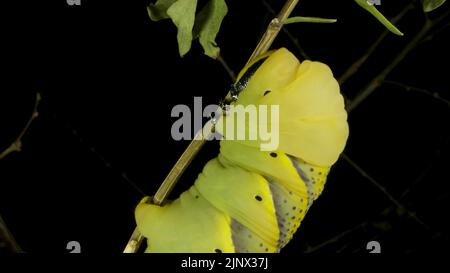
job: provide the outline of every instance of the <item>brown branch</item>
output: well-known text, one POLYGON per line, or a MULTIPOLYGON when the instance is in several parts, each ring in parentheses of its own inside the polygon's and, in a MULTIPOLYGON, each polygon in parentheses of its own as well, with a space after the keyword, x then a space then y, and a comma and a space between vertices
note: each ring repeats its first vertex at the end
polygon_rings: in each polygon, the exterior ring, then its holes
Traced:
POLYGON ((295 7, 298 3, 299 0, 288 0, 283 7, 278 16, 273 19, 270 23, 254 51, 248 61, 249 62, 264 53, 269 49, 282 27, 284 21, 288 18, 295 7))
POLYGON ((15 253, 21 253, 23 252, 21 248, 7 227, 4 221, 0 215, 0 243, 3 239, 5 243, 7 248, 11 251, 15 253))
POLYGON ((23 129, 22 130, 19 135, 13 143, 7 148, 2 152, 0 154, 0 159, 2 159, 12 152, 20 152, 22 147, 22 139, 24 135, 27 131, 32 123, 34 119, 38 117, 38 108, 41 97, 39 93, 37 93, 36 96, 34 108, 30 118, 23 129))
MULTIPOLYGON (((169 173, 163 182, 151 201, 157 205, 161 205, 166 199, 181 176, 194 158, 202 148, 211 133, 212 125, 209 121, 195 136, 169 173), (207 132, 207 136, 203 136, 203 132, 207 132)), ((277 17, 272 20, 267 29, 250 58, 248 62, 267 51, 270 47, 282 26, 282 22, 287 19, 297 4, 299 0, 287 0, 285 4, 277 17)), ((137 252, 144 238, 136 227, 125 248, 124 253, 133 253, 137 252)), ((229 97, 230 93, 226 96, 229 97)))
MULTIPOLYGON (((282 29, 282 30, 285 34, 291 41, 298 51, 299 53, 303 58, 304 59, 310 59, 310 58, 306 52, 302 47, 300 44, 298 39, 294 37, 285 25, 282 29)), ((266 0, 263 0, 263 4, 266 8, 272 15, 272 16, 276 16, 276 12, 272 8, 267 2, 266 0)))
MULTIPOLYGON (((4 158, 8 155, 13 152, 20 152, 22 147, 22 139, 25 134, 28 130, 32 123, 38 116, 38 108, 41 97, 38 92, 36 95, 33 111, 29 119, 24 127, 21 131, 16 139, 10 146, 0 153, 0 159, 4 158)), ((21 248, 7 227, 4 221, 0 215, 0 239, 4 240, 7 248, 14 252, 19 253, 23 252, 21 248)))

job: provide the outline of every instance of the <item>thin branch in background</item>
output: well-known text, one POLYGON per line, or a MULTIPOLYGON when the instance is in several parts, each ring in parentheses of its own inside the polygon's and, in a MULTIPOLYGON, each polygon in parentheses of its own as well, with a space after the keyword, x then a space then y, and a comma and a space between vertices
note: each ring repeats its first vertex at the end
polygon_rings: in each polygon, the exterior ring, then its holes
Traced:
POLYGON ((395 81, 385 80, 383 83, 392 85, 403 88, 404 90, 409 91, 413 91, 421 93, 426 95, 432 98, 442 102, 446 104, 448 106, 450 106, 450 101, 446 99, 441 97, 441 95, 437 92, 433 92, 423 88, 420 88, 412 86, 399 82, 395 81))
MULTIPOLYGON (((411 192, 414 187, 421 181, 433 170, 433 166, 434 166, 441 156, 441 153, 439 149, 438 151, 436 151, 433 157, 430 161, 428 165, 417 177, 403 192, 398 199, 399 201, 403 202, 406 198, 411 192)), ((389 214, 390 212, 394 211, 398 208, 394 205, 387 207, 380 213, 385 216, 389 214)), ((448 146, 450 142, 450 138, 448 138, 445 142, 444 146, 448 146)), ((434 232, 434 236, 442 236, 442 233, 438 232, 434 232)), ((449 195, 446 193, 441 197, 445 198, 445 195, 449 195)), ((439 198, 435 198, 436 201, 439 198)))
MULTIPOLYGON (((88 148, 91 153, 95 155, 103 164, 106 168, 110 169, 114 172, 118 172, 116 170, 110 162, 91 144, 82 137, 75 128, 73 128, 70 124, 66 122, 62 122, 64 125, 65 129, 67 129, 84 147, 88 148)), ((119 174, 124 181, 125 181, 143 197, 146 196, 146 195, 142 189, 132 180, 128 177, 127 173, 123 171, 119 171, 119 174)))
POLYGON ((379 183, 371 176, 352 160, 344 153, 341 155, 344 160, 346 160, 358 173, 369 181, 385 195, 400 211, 405 212, 413 219, 422 226, 429 231, 430 227, 426 224, 420 219, 419 219, 415 213, 410 211, 398 200, 394 197, 379 183))
MULTIPOLYGON (((287 26, 285 26, 281 29, 284 33, 293 44, 303 58, 304 59, 311 59, 304 49, 302 47, 299 42, 299 40, 295 37, 291 33, 288 29, 287 26)), ((266 0, 263 0, 263 4, 272 16, 276 16, 276 12, 275 11, 266 0)))
POLYGON ((287 0, 284 5, 280 12, 270 23, 254 51, 249 59, 248 64, 252 60, 268 51, 273 42, 282 28, 284 22, 290 15, 297 4, 299 0, 287 0))
MULTIPOLYGON (((201 149, 210 135, 203 136, 203 132, 212 133, 212 123, 208 122, 195 136, 162 183, 158 190, 151 200, 155 205, 161 205, 166 199, 179 179, 191 162, 201 149)), ((282 27, 282 22, 289 17, 292 11, 298 3, 298 0, 287 0, 284 5, 278 16, 272 20, 267 29, 250 58, 249 57, 249 62, 258 56, 266 52, 269 48, 282 27)), ((144 238, 136 227, 129 240, 124 250, 124 253, 133 253, 137 252, 144 238)), ((226 96, 229 97, 230 93, 226 96)))
POLYGON ((423 40, 432 28, 440 24, 450 13, 450 9, 448 11, 436 19, 431 21, 427 16, 423 26, 420 30, 414 37, 403 49, 389 64, 358 93, 354 99, 350 101, 347 111, 350 113, 352 111, 357 107, 367 98, 384 82, 386 78, 399 63, 404 60, 407 55, 423 40))
POLYGON ((429 32, 431 33, 423 39, 422 43, 424 43, 428 42, 432 40, 437 36, 439 35, 450 26, 450 22, 447 22, 447 23, 437 28, 433 31, 429 32))
MULTIPOLYGON (((341 85, 347 81, 350 77, 354 75, 367 60, 376 50, 390 32, 389 30, 385 29, 382 33, 372 45, 368 48, 366 52, 349 67, 339 78, 339 84, 341 85)), ((394 24, 397 24, 409 11, 413 9, 414 5, 412 3, 407 5, 406 5, 404 9, 396 16, 390 21, 394 24)))
POLYGON ((13 143, 7 148, 2 152, 0 154, 0 159, 2 159, 12 152, 20 152, 22 147, 22 139, 25 134, 29 128, 35 118, 36 119, 38 116, 38 108, 41 97, 39 93, 36 94, 36 95, 34 107, 33 111, 30 117, 25 126, 22 130, 19 135, 13 143))
MULTIPOLYGON (((419 175, 411 184, 401 195, 399 199, 399 200, 403 200, 411 191, 411 189, 426 177, 431 171, 442 155, 440 150, 437 150, 432 158, 429 162, 429 164, 426 169, 422 171, 419 175)), ((450 143, 450 138, 449 136, 442 146, 447 147, 450 143)), ((440 149, 444 149, 446 148, 442 148, 440 149)))
POLYGON ((233 83, 234 82, 236 81, 236 76, 234 72, 229 66, 227 63, 219 53, 219 57, 218 55, 217 59, 221 64, 227 73, 233 83))
POLYGON ((6 247, 11 251, 15 253, 21 253, 23 252, 21 248, 7 227, 6 224, 1 216, 0 217, 0 249, 4 247, 6 247), (4 242, 5 246, 1 246, 2 241, 4 242))
POLYGON ((368 223, 367 221, 364 221, 357 225, 356 225, 345 231, 341 232, 337 235, 317 245, 312 247, 308 247, 305 251, 305 253, 311 253, 316 251, 324 247, 329 244, 337 242, 344 237, 360 229, 365 227, 368 223))
MULTIPOLYGON (((429 174, 436 161, 440 158, 441 153, 438 150, 433 158, 433 159, 425 170, 421 172, 417 178, 407 187, 398 199, 397 198, 398 202, 393 202, 394 204, 384 209, 380 214, 385 215, 390 212, 398 209, 398 203, 402 202, 410 192, 412 187, 420 182, 425 177, 429 174)), ((317 245, 312 247, 308 246, 306 251, 307 253, 314 252, 321 249, 329 244, 337 242, 342 239, 346 236, 351 234, 368 225, 368 221, 363 221, 363 222, 345 231, 340 233, 333 237, 317 245)), ((391 201, 395 200, 375 179, 368 175, 366 171, 363 170, 346 156, 347 155, 342 155, 344 159, 349 160, 354 164, 349 164, 355 169, 363 176, 367 178, 378 188, 384 192, 382 193, 387 193, 388 197, 391 201)), ((436 99, 436 93, 418 88, 416 91, 422 92, 436 99)), ((417 89, 400 83, 389 81, 384 81, 387 83, 397 85, 404 88, 417 89)), ((347 248, 349 244, 345 244, 344 246, 337 250, 337 252, 340 252, 347 248)), ((419 224, 421 225, 426 229, 430 229, 426 224, 424 227, 422 224, 423 222, 419 220, 419 224)), ((442 236, 442 233, 438 232, 434 232, 434 236, 442 236)), ((444 145, 449 145, 450 141, 450 138, 448 138, 444 145)), ((448 196, 448 192, 441 197, 444 198, 448 196)), ((361 248, 353 250, 357 253, 361 248)), ((445 101, 447 104, 448 102, 446 99, 445 101)), ((417 217, 414 218, 417 220, 417 217)))
POLYGON ((348 242, 343 245, 343 246, 336 250, 336 253, 343 253, 345 249, 348 249, 353 243, 352 241, 348 241, 348 242))

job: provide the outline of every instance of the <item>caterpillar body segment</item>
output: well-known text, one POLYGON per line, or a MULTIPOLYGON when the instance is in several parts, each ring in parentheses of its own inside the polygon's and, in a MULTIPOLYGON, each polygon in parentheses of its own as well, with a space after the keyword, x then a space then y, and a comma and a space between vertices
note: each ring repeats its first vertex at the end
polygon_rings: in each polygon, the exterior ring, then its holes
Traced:
POLYGON ((168 253, 191 253, 196 252, 201 253, 222 251, 223 252, 235 252, 230 230, 231 218, 211 205, 198 191, 194 185, 187 191, 181 194, 179 198, 167 204, 163 207, 147 204, 145 199, 136 207, 135 216, 139 228, 141 232, 148 240, 148 246, 145 252, 168 253))
POLYGON ((271 151, 273 152, 265 151, 261 151, 256 148, 244 145, 235 141, 227 141, 225 140, 220 142, 220 153, 219 158, 223 157, 235 164, 252 172, 258 173, 265 177, 269 177, 281 184, 295 193, 299 196, 306 197, 307 190, 305 184, 301 183, 301 179, 296 169, 287 155, 281 152, 271 151))
POLYGON ((306 186, 308 197, 309 203, 308 207, 312 205, 312 202, 318 198, 322 192, 324 188, 326 181, 327 176, 330 170, 330 167, 322 167, 315 165, 309 164, 302 160, 297 158, 290 157, 293 165, 297 171, 297 172, 302 178, 306 186))
MULTIPOLYGON (((239 75, 234 91, 238 97, 233 105, 279 105, 279 120, 275 121, 267 118, 268 127, 275 126, 279 127, 279 144, 276 150, 264 151, 259 148, 264 139, 238 140, 225 139, 220 142, 220 155, 208 162, 190 189, 182 194, 179 198, 161 207, 146 203, 144 199, 136 208, 135 215, 138 228, 148 240, 147 252, 278 252, 289 242, 300 225, 310 207, 323 190, 330 168, 344 148, 348 135, 347 115, 344 108, 344 101, 339 92, 339 87, 328 66, 315 62, 305 61, 301 63, 287 50, 283 48, 267 54, 246 66, 239 75)), ((231 115, 223 115, 219 119, 216 130, 226 137, 226 124, 242 117, 231 115)), ((245 123, 247 133, 254 129, 245 123)))
POLYGON ((198 187, 200 193, 215 207, 246 227, 261 238, 264 246, 273 252, 277 245, 279 237, 278 225, 270 187, 264 177, 256 173, 250 172, 237 166, 227 165, 222 165, 218 159, 214 159, 207 163, 202 173, 197 180, 195 185, 198 187))
MULTIPOLYGON (((334 164, 343 150, 348 136, 347 114, 344 107, 344 100, 339 91, 339 86, 329 67, 323 63, 308 61, 300 62, 287 50, 283 48, 272 53, 258 69, 248 83, 244 91, 240 93, 238 101, 234 104, 245 105, 279 105, 279 120, 277 124, 279 128, 279 150, 312 164, 320 166, 330 166, 334 164)), ((224 122, 218 122, 216 130, 226 136, 227 120, 235 116, 223 116, 224 122)), ((254 147, 261 147, 262 139, 254 140, 249 139, 241 142, 254 147)), ((246 122, 246 130, 252 133, 254 129, 246 122)), ((274 125, 269 117, 266 126, 270 128, 274 125)))

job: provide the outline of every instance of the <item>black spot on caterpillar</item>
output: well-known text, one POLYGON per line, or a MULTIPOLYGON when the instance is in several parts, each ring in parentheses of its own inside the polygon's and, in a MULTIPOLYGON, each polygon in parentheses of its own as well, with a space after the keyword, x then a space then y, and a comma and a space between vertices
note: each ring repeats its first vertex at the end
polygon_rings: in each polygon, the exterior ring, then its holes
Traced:
POLYGON ((250 66, 238 80, 235 84, 232 85, 231 91, 231 95, 237 95, 245 89, 249 81, 254 74, 257 70, 264 62, 268 57, 264 57, 250 65, 250 66))
POLYGON ((236 83, 232 84, 230 88, 230 92, 231 98, 228 98, 228 97, 223 100, 219 102, 219 107, 224 111, 228 110, 225 108, 233 102, 233 101, 237 101, 239 95, 246 87, 250 79, 257 70, 263 63, 268 57, 265 57, 251 64, 247 70, 244 73, 237 81, 236 83))

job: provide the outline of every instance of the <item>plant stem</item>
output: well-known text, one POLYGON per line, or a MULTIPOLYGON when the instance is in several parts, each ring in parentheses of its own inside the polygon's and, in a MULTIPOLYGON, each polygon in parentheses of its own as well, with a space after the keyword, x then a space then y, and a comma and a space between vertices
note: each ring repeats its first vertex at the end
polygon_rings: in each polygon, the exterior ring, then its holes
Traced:
POLYGON ((284 22, 289 16, 297 4, 299 0, 288 0, 283 7, 278 16, 273 19, 269 24, 269 25, 251 56, 248 62, 249 62, 258 56, 264 53, 269 49, 282 27, 284 22))
POLYGON ((430 20, 427 16, 423 26, 417 34, 413 38, 403 49, 391 62, 387 67, 386 67, 360 91, 356 97, 349 103, 347 111, 350 113, 352 111, 357 107, 379 87, 385 80, 388 74, 390 74, 394 68, 396 68, 399 63, 423 40, 432 28, 436 26, 450 15, 450 11, 448 11, 436 19, 430 20))
POLYGON ((7 227, 4 221, 0 215, 0 239, 4 240, 6 244, 6 247, 10 249, 12 252, 17 253, 21 253, 23 252, 21 248, 14 238, 13 236, 7 227))
MULTIPOLYGON (((339 78, 339 84, 341 85, 345 82, 359 70, 359 69, 367 60, 374 52, 382 42, 384 39, 390 32, 389 30, 385 29, 383 32, 377 39, 360 58, 355 61, 339 78)), ((413 4, 408 4, 399 14, 392 19, 392 23, 395 24, 400 21, 409 10, 413 9, 413 4)))
POLYGON ((415 87, 407 84, 395 81, 393 81, 385 80, 383 83, 392 85, 403 88, 404 89, 407 91, 413 91, 421 93, 426 95, 437 100, 442 102, 446 104, 450 107, 450 100, 448 100, 442 97, 438 92, 434 92, 427 89, 415 87))
POLYGON ((2 152, 0 154, 0 159, 2 159, 12 152, 19 152, 21 151, 22 143, 22 139, 24 135, 25 134, 35 118, 37 118, 38 114, 38 111, 37 111, 41 97, 39 93, 37 93, 36 96, 34 108, 30 118, 29 119, 25 126, 22 130, 19 135, 13 143, 7 148, 2 152))
MULTIPOLYGON (((290 39, 293 44, 296 48, 298 52, 302 57, 304 60, 308 60, 311 59, 305 51, 300 44, 298 39, 291 34, 291 33, 286 26, 283 26, 282 31, 284 32, 288 39, 290 39)), ((270 13, 274 16, 276 16, 276 13, 272 8, 267 2, 266 0, 263 0, 263 4, 270 13)))
POLYGON ((218 55, 217 59, 221 64, 225 70, 232 81, 233 82, 237 81, 236 80, 236 75, 233 70, 229 67, 228 63, 224 60, 222 56, 219 53, 219 57, 218 55))
POLYGON ((355 169, 361 176, 365 178, 369 181, 377 188, 399 209, 403 212, 407 213, 409 217, 410 217, 423 227, 428 230, 431 228, 421 220, 416 214, 416 213, 409 210, 398 200, 389 193, 382 185, 366 172, 356 163, 351 159, 344 153, 340 156, 349 163, 351 167, 355 169))

